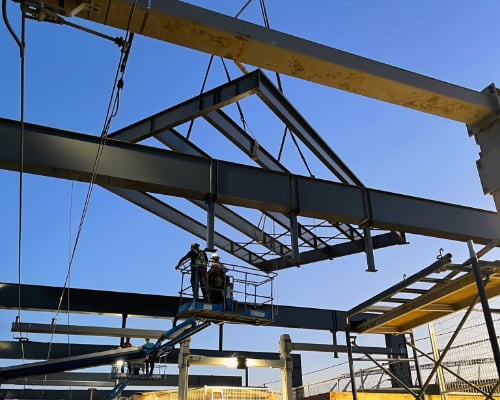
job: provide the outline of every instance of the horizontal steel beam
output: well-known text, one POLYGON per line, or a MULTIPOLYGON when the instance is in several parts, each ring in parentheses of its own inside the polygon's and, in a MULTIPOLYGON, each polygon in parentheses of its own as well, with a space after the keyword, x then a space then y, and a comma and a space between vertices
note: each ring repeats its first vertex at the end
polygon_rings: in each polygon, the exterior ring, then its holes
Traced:
MULTIPOLYGON (((292 342, 292 351, 306 351, 319 352, 342 353, 348 353, 347 345, 332 345, 322 344, 304 343, 300 343, 292 342)), ((390 348, 380 347, 370 347, 360 346, 361 351, 353 347, 352 352, 355 353, 365 354, 363 352, 371 354, 375 354, 384 355, 393 354, 393 352, 390 348)))
MULTIPOLYGON (((22 343, 18 341, 0 341, 0 359, 23 359, 32 360, 46 360, 49 348, 49 343, 31 341, 22 343)), ((50 345, 50 357, 54 359, 66 357, 70 355, 81 355, 106 351, 115 349, 117 346, 107 345, 86 344, 74 343, 59 343, 55 342, 50 345)), ((205 349, 190 349, 190 354, 209 357, 230 357, 236 352, 250 358, 269 360, 276 360, 280 358, 280 354, 271 352, 260 352, 236 350, 222 350, 224 351, 205 349)), ((169 353, 161 357, 163 363, 170 364, 178 364, 179 349, 174 349, 169 353)), ((300 362, 300 354, 293 354, 295 364, 296 359, 300 362)))
MULTIPOLYGON (((70 312, 87 314, 121 316, 125 314, 131 317, 173 318, 177 316, 180 297, 94 290, 71 288, 70 312)), ((273 322, 267 326, 298 328, 329 331, 333 329, 341 330, 345 329, 345 311, 276 305, 273 322)), ((27 285, 21 285, 21 309, 25 310, 53 312, 57 310, 62 291, 62 287, 27 285)), ((0 283, 0 308, 17 310, 19 305, 18 298, 18 285, 10 283, 0 283)), ((67 302, 67 291, 62 300, 67 302)), ((360 319, 368 317, 366 315, 361 315, 360 319)))
MULTIPOLYGON (((77 16, 121 29, 129 29, 133 32, 193 49, 201 51, 343 90, 424 112, 467 123, 476 123, 493 111, 485 94, 448 83, 326 46, 178 1, 140 0, 132 13, 134 2, 130 0, 93 0, 92 9, 82 12, 77 16)), ((80 4, 79 0, 65 0, 65 8, 74 9, 80 4)), ((61 3, 57 0, 45 0, 45 4, 57 6, 61 3)))
MULTIPOLYGON (((487 244, 493 239, 500 237, 500 217, 493 212, 332 182, 277 172, 211 159, 207 159, 119 141, 108 140, 100 164, 96 179, 96 183, 148 192, 152 192, 202 200, 214 194, 219 203, 279 212, 285 214, 296 212, 301 216, 357 224, 363 223, 367 216, 366 199, 370 199, 373 227, 461 241, 472 240, 477 243, 487 244)), ((99 138, 26 124, 24 147, 24 172, 62 178, 85 181, 90 180, 99 138)), ((0 119, 0 168, 17 171, 19 167, 19 122, 0 119)))
MULTIPOLYGON (((331 245, 321 248, 303 252, 300 255, 300 259, 291 261, 284 258, 276 258, 264 261, 264 262, 255 264, 255 266, 263 271, 274 271, 296 266, 297 264, 304 265, 328 259, 333 259, 349 255, 356 254, 364 250, 363 239, 349 242, 331 245)), ((379 249, 394 245, 406 244, 405 239, 394 232, 380 234, 372 237, 373 249, 379 249)))
POLYGON ((75 325, 31 323, 21 322, 13 322, 11 328, 11 332, 41 333, 52 334, 66 334, 73 335, 96 336, 119 337, 141 338, 143 339, 147 337, 154 339, 154 338, 158 338, 165 332, 161 330, 152 330, 128 328, 102 327, 94 326, 81 326, 75 325))
MULTIPOLYGON (((26 377, 7 380, 3 383, 11 385, 35 385, 58 386, 75 386, 100 387, 108 387, 112 388, 115 385, 116 379, 110 377, 110 373, 84 372, 62 372, 50 374, 26 377)), ((234 386, 238 387, 242 386, 242 376, 192 375, 189 375, 189 387, 216 386, 234 386)), ((177 386, 179 379, 178 374, 173 375, 164 375, 164 379, 154 379, 145 381, 144 379, 130 379, 129 388, 132 386, 177 386)))

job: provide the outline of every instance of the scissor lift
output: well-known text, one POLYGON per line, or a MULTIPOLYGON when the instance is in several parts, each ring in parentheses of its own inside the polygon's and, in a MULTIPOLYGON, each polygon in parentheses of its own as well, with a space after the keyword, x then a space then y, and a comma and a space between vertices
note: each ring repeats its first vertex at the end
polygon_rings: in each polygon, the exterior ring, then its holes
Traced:
POLYGON ((212 320, 220 322, 243 323, 257 325, 263 325, 271 323, 274 319, 273 300, 273 281, 276 275, 274 272, 266 273, 254 268, 230 264, 224 264, 226 278, 222 289, 207 287, 208 292, 220 291, 223 301, 217 303, 193 298, 190 280, 192 269, 187 263, 181 267, 182 277, 180 295, 180 304, 178 312, 178 318, 184 318, 195 317, 199 319, 212 320))

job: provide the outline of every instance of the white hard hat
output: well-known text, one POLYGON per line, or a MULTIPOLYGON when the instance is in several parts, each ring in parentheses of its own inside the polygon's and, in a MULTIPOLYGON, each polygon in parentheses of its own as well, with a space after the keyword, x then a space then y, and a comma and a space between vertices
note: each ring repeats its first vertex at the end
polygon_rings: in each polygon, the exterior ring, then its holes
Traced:
POLYGON ((219 259, 219 255, 216 253, 214 253, 211 255, 211 259, 219 259))

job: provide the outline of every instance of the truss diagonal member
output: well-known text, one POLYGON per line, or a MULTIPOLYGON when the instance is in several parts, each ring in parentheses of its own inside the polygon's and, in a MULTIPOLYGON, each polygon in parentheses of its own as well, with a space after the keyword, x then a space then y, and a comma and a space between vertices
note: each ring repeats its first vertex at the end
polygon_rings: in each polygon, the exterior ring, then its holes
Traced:
MULTIPOLYGON (((256 242, 267 248, 276 254, 283 256, 289 255, 292 251, 288 247, 258 227, 252 224, 228 208, 219 204, 215 204, 215 216, 241 232, 256 242)), ((155 135, 156 139, 173 150, 192 155, 207 157, 209 158, 209 155, 181 135, 173 129, 168 129, 162 131, 155 135)), ((198 200, 189 200, 203 209, 207 209, 206 203, 198 200)), ((266 212, 264 213, 274 219, 273 216, 266 212)))
MULTIPOLYGON (((206 237, 207 227, 199 222, 150 195, 142 192, 115 187, 104 186, 104 188, 121 197, 152 213, 169 222, 202 239, 206 237)), ((262 257, 250 251, 243 246, 216 232, 214 236, 216 246, 221 249, 229 253, 250 264, 254 265, 255 263, 265 261, 262 257)))
POLYGON ((409 387, 397 376, 389 370, 387 369, 374 358, 360 347, 355 344, 357 343, 353 342, 352 341, 352 345, 358 352, 363 354, 368 358, 375 364, 383 371, 387 374, 393 379, 397 381, 408 393, 412 394, 415 398, 418 396, 416 392, 409 387))
POLYGON ((426 390, 433 378, 438 369, 442 364, 445 357, 462 328, 479 299, 479 295, 477 295, 470 305, 462 318, 459 323, 455 331, 450 338, 447 344, 441 353, 439 358, 436 362, 428 377, 422 386, 418 399, 424 399, 426 390))
POLYGON ((364 186, 359 179, 347 166, 312 127, 300 114, 278 89, 272 83, 262 72, 259 76, 259 85, 257 93, 259 97, 285 124, 292 132, 296 134, 315 156, 343 183, 358 186, 364 186))
MULTIPOLYGON (((488 98, 482 93, 415 73, 270 29, 179 1, 138 2, 129 28, 132 32, 190 48, 314 82, 424 112, 467 123, 478 122, 493 111, 488 98)), ((133 4, 132 0, 92 0, 93 8, 77 16, 121 29, 126 29, 133 4)), ((79 0, 65 0, 66 8, 73 9, 79 0)), ((60 0, 44 0, 47 4, 58 5, 60 0)))
POLYGON ((261 71, 255 71, 231 81, 172 107, 153 115, 110 134, 109 138, 122 140, 135 143, 152 136, 164 130, 174 127, 206 113, 220 108, 249 96, 255 93, 258 87, 261 71))

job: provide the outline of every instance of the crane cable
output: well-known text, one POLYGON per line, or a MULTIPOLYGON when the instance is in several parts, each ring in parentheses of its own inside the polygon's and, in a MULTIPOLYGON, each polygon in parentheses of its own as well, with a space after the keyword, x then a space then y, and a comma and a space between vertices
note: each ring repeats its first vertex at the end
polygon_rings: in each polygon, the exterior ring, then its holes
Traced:
POLYGON ((104 125, 100 137, 99 147, 93 165, 91 177, 84 204, 80 221, 68 265, 67 273, 55 316, 52 320, 52 330, 49 345, 47 359, 50 359, 52 344, 56 326, 57 318, 60 312, 63 299, 68 284, 72 266, 76 252, 77 247, 88 208, 93 188, 97 174, 97 170, 101 159, 112 119, 117 115, 120 99, 120 92, 124 85, 123 78, 130 50, 134 37, 134 33, 130 33, 130 28, 133 15, 138 1, 134 0, 128 23, 126 34, 114 80, 113 88, 108 105, 104 125))
MULTIPOLYGON (((205 73, 203 81, 201 87, 199 95, 201 101, 201 95, 203 94, 207 80, 212 64, 214 57, 213 53, 210 57, 205 73)), ((238 13, 235 14, 234 18, 238 18, 241 14, 252 1, 253 0, 247 0, 247 1, 238 12, 238 13)), ((192 130, 194 123, 195 118, 194 118, 190 120, 190 122, 186 136, 186 140, 187 138, 189 140, 192 130)))
MULTIPOLYGON (((294 134, 290 130, 290 135, 308 172, 311 178, 315 176, 311 171, 304 155, 300 148, 296 138, 294 134)), ((260 0, 260 4, 263 18, 265 27, 270 29, 270 26, 267 12, 264 0, 260 0)), ((282 139, 278 156, 278 161, 280 161, 282 155, 285 139, 289 128, 285 127, 282 139)), ((283 94, 283 89, 280 74, 276 71, 276 77, 278 85, 279 91, 283 94)))
MULTIPOLYGON (((26 44, 25 13, 22 13, 21 34, 21 39, 17 36, 10 23, 8 18, 6 0, 2 0, 2 15, 5 26, 15 41, 19 48, 20 54, 20 135, 19 158, 19 176, 18 207, 18 252, 17 256, 18 282, 18 310, 16 322, 20 323, 21 319, 21 282, 22 260, 22 220, 23 212, 23 183, 24 161, 24 146, 25 130, 24 122, 25 100, 24 96, 25 90, 25 50, 26 44)), ((22 359, 23 363, 25 362, 24 343, 25 339, 20 331, 19 341, 21 345, 22 359)))

